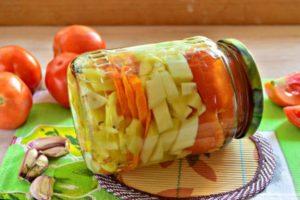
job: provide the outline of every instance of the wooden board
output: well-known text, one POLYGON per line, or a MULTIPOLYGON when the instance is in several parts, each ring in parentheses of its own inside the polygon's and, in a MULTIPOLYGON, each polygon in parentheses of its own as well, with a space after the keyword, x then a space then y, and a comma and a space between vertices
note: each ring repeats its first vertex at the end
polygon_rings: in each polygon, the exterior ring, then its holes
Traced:
POLYGON ((29 1, 23 0, 0 1, 0 25, 58 25, 73 24, 106 25, 177 25, 186 24, 184 25, 201 24, 300 24, 300 14, 299 10, 300 4, 300 0, 201 0, 130 0, 123 1, 119 0, 55 0, 47 1, 33 0, 29 1))
MULTIPOLYGON (((215 40, 228 37, 236 38, 245 43, 247 47, 251 50, 259 67, 262 78, 272 78, 281 76, 296 71, 300 71, 300 64, 299 60, 300 50, 300 26, 138 26, 113 26, 98 26, 94 28, 103 36, 107 43, 108 48, 112 48, 156 42, 167 40, 180 39, 197 35, 204 35, 215 40)), ((61 27, 0 27, 0 46, 15 44, 20 45, 32 52, 38 59, 41 63, 44 71, 47 64, 53 56, 52 49, 52 40, 55 33, 61 27)), ((12 133, 0 131, 0 164, 7 148, 13 137, 12 133)))

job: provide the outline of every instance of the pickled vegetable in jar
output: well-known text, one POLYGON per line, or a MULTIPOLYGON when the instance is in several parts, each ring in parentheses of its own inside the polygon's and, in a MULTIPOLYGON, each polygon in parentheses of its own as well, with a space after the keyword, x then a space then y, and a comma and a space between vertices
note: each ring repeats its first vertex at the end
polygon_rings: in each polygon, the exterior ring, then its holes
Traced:
POLYGON ((227 39, 221 40, 216 43, 204 37, 198 36, 181 40, 157 43, 112 50, 101 50, 83 54, 73 61, 68 72, 68 85, 70 102, 77 136, 88 168, 97 174, 110 174, 132 170, 138 167, 154 164, 186 157, 187 155, 194 154, 210 153, 221 149, 233 138, 240 138, 254 133, 260 123, 262 112, 262 92, 261 81, 254 61, 247 49, 241 42, 233 39, 227 39))

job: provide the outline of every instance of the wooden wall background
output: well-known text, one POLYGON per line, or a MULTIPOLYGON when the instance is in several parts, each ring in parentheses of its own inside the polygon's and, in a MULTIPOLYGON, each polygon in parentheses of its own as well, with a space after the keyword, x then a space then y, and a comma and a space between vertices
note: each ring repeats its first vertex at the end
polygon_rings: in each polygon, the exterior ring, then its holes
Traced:
POLYGON ((249 24, 300 24, 300 0, 0 0, 0 25, 57 25, 76 24, 99 25, 163 25, 190 25, 194 24, 198 25, 207 24, 228 24, 232 25, 249 24))

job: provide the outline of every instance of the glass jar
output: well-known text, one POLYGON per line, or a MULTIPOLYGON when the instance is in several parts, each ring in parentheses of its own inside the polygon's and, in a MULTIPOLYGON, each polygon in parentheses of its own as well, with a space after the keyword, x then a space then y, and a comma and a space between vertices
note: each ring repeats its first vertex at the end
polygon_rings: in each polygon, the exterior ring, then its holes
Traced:
POLYGON ((68 82, 70 102, 76 131, 83 155, 89 169, 98 174, 109 174, 132 170, 138 167, 172 160, 184 157, 191 154, 211 153, 222 148, 233 138, 242 138, 247 134, 252 135, 259 125, 262 114, 263 102, 261 82, 259 74, 253 59, 244 45, 239 41, 232 39, 221 40, 216 43, 204 37, 198 36, 181 40, 164 42, 111 50, 99 50, 81 55, 73 61, 68 72, 68 82))

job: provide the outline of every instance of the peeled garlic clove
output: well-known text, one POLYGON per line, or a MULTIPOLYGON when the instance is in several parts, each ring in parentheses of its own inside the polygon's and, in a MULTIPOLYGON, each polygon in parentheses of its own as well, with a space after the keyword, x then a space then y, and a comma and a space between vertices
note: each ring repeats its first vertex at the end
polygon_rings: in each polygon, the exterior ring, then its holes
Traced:
POLYGON ((29 149, 25 154, 21 167, 19 174, 19 176, 24 177, 30 169, 34 166, 36 161, 38 157, 38 151, 35 149, 29 149))
POLYGON ((51 148, 41 151, 40 152, 48 157, 56 158, 59 157, 63 156, 69 153, 69 151, 66 147, 58 146, 59 147, 55 147, 51 148))
POLYGON ((44 155, 40 155, 37 159, 34 166, 28 171, 25 178, 30 181, 31 180, 32 180, 36 177, 40 175, 47 169, 48 165, 49 162, 47 157, 44 155))
POLYGON ((27 145, 31 148, 34 148, 38 150, 38 151, 60 146, 64 146, 64 147, 68 146, 67 141, 68 141, 67 138, 66 138, 59 136, 54 136, 50 137, 41 138, 34 140, 27 145))
POLYGON ((44 175, 37 177, 32 183, 30 187, 30 192, 31 196, 38 200, 50 200, 53 194, 53 192, 54 178, 47 176, 44 175))

